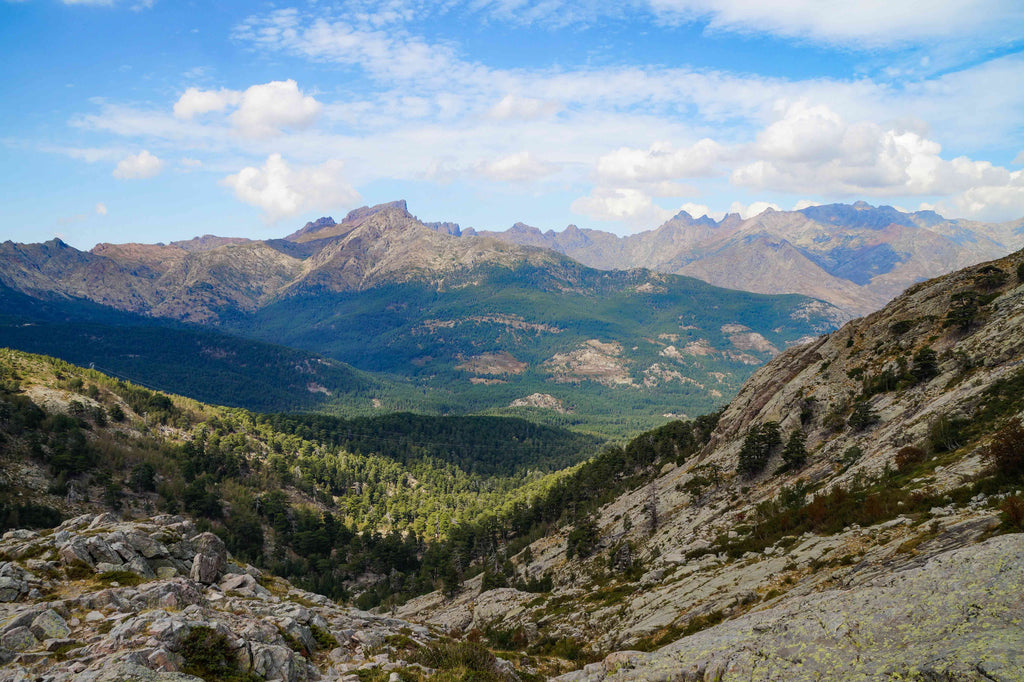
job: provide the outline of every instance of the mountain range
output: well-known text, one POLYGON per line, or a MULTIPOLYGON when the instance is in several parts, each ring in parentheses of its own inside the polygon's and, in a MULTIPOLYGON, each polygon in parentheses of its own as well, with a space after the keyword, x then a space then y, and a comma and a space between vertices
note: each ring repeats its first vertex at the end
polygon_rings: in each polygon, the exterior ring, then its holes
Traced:
POLYGON ((569 464, 597 443, 572 432, 511 420, 398 416, 382 420, 349 420, 313 415, 267 417, 157 393, 53 359, 5 350, 0 355, 0 519, 8 530, 0 541, 0 676, 13 679, 112 680, 277 679, 477 679, 510 682, 560 676, 564 682, 619 680, 863 679, 1018 680, 1024 667, 1024 494, 1024 257, 1023 251, 914 285, 880 310, 813 340, 782 351, 757 370, 723 411, 660 426, 557 473, 544 465, 552 448, 569 464), (385 603, 390 615, 340 607, 315 591, 368 608, 385 603))
POLYGON ((932 211, 904 212, 889 206, 875 207, 861 201, 851 204, 820 205, 793 211, 768 210, 745 220, 734 212, 717 221, 705 216, 696 219, 683 211, 656 229, 622 237, 602 231, 569 226, 561 232, 545 231, 520 223, 503 232, 447 229, 468 235, 484 235, 514 243, 551 249, 592 267, 603 269, 647 268, 659 272, 692 276, 719 286, 764 293, 798 293, 825 300, 854 315, 864 315, 879 308, 911 284, 988 259, 997 258, 1024 246, 1024 220, 995 224, 946 219, 932 211))
MULTIPOLYGON (((484 412, 521 414, 621 435, 665 421, 667 415, 706 412, 737 390, 754 368, 787 347, 834 328, 848 316, 833 306, 804 296, 770 296, 717 288, 692 278, 639 269, 603 271, 587 267, 555 251, 510 243, 486 236, 457 236, 453 225, 423 223, 408 212, 404 201, 355 210, 339 223, 321 218, 283 239, 256 241, 207 237, 169 244, 101 244, 85 253, 56 240, 31 245, 0 244, 0 299, 7 322, 0 328, 0 343, 35 351, 44 340, 47 351, 82 362, 85 349, 96 348, 101 366, 163 388, 143 367, 147 350, 124 340, 126 327, 171 326, 177 335, 210 331, 316 354, 375 374, 381 388, 375 394, 362 390, 358 410, 405 408, 446 413, 484 412), (72 335, 55 333, 55 323, 69 320, 107 325, 105 333, 79 334, 73 350, 59 348, 72 335)), ((330 399, 334 390, 310 376, 303 384, 330 399)), ((229 353, 218 345, 206 343, 214 356, 229 353)), ((165 375, 167 362, 153 360, 165 375)), ((280 410, 308 406, 283 403, 280 410)))

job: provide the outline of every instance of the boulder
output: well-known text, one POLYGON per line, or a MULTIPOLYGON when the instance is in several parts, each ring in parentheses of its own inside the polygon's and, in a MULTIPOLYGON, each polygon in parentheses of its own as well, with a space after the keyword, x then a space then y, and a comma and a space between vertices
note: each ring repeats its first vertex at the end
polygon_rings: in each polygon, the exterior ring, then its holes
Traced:
POLYGON ((2 576, 0 579, 0 602, 12 602, 18 600, 20 596, 28 592, 28 586, 25 582, 9 576, 2 576))
POLYGON ((30 628, 35 637, 40 640, 66 638, 70 636, 71 630, 64 619, 54 609, 48 609, 38 615, 32 622, 30 628))
POLYGON ((86 539, 84 543, 87 550, 92 559, 91 563, 106 563, 120 565, 124 563, 121 557, 102 537, 97 536, 93 536, 86 539))
POLYGON ((19 652, 33 649, 39 646, 39 641, 29 628, 22 626, 10 630, 4 633, 0 640, 0 646, 11 651, 19 652))
POLYGON ((169 555, 167 548, 147 534, 136 531, 125 533, 126 544, 143 557, 147 559, 152 559, 166 557, 169 555))
POLYGON ((215 583, 223 572, 227 559, 226 547, 221 539, 212 533, 206 532, 191 539, 192 544, 196 550, 190 575, 192 580, 208 585, 215 583))

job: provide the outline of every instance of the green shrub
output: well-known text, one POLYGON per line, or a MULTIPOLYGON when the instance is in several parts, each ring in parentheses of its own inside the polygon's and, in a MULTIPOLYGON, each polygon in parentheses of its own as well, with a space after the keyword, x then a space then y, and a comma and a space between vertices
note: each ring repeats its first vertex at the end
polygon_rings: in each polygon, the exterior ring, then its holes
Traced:
POLYGON ((107 571, 96 576, 96 580, 105 585, 110 585, 115 582, 122 586, 135 586, 140 584, 146 580, 137 574, 130 571, 122 570, 113 570, 107 571))
POLYGON ((1008 279, 1007 273, 994 265, 986 265, 979 269, 973 280, 976 287, 988 291, 1001 287, 1008 279))
POLYGON ((942 415, 932 421, 929 426, 928 438, 929 448, 933 453, 952 452, 962 446, 965 441, 964 431, 969 425, 969 420, 958 418, 952 418, 942 415))
POLYGON ((856 431, 860 431, 878 422, 879 418, 866 401, 857 402, 851 415, 847 422, 850 428, 856 431))
POLYGON ((310 627, 313 637, 319 649, 327 651, 336 648, 338 644, 337 640, 329 631, 314 624, 311 624, 310 627))
POLYGON ((431 668, 443 671, 458 671, 463 673, 459 679, 476 680, 483 682, 505 680, 506 676, 499 671, 495 657, 484 645, 474 642, 438 641, 416 650, 410 656, 410 661, 431 668))
POLYGON ((183 641, 179 652, 185 661, 182 672, 200 677, 207 682, 257 682, 260 678, 252 673, 241 670, 238 663, 231 650, 227 636, 222 632, 206 626, 197 626, 192 628, 183 641))
POLYGON ((771 421, 754 427, 747 433, 740 451, 737 468, 737 472, 749 476, 754 476, 763 471, 775 449, 782 442, 778 422, 771 421))

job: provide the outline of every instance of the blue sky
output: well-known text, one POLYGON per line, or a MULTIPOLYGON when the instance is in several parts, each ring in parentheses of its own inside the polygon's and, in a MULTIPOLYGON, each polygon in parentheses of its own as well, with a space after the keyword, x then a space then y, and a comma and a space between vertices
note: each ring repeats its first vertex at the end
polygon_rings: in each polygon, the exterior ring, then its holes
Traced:
POLYGON ((0 42, 6 67, 0 71, 0 183, 5 188, 0 238, 35 242, 58 236, 83 249, 103 241, 169 241, 204 234, 279 237, 322 215, 341 216, 353 207, 404 198, 423 220, 450 220, 481 229, 503 229, 518 221, 558 230, 570 223, 624 234, 655 227, 680 209, 713 215, 861 199, 908 209, 931 208, 949 216, 996 222, 1024 217, 1024 7, 1018 0, 888 1, 606 0, 354 0, 342 3, 174 2, 167 0, 0 0, 0 42))

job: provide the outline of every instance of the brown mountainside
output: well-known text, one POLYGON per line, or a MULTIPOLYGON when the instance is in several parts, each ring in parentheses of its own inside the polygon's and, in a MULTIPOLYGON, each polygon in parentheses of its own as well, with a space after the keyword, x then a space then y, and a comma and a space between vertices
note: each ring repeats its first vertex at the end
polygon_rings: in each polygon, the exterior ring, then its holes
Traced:
POLYGON ((1024 245, 1024 220, 998 224, 946 219, 930 211, 906 213, 887 206, 875 207, 860 201, 852 205, 817 206, 797 211, 767 211, 745 220, 732 213, 717 222, 705 216, 697 219, 682 211, 657 229, 623 237, 571 225, 561 232, 542 231, 520 223, 503 232, 479 232, 503 240, 556 250, 593 268, 612 269, 643 267, 662 272, 695 276, 712 284, 765 293, 799 293, 827 300, 854 314, 871 313, 911 284, 983 260, 999 257, 1024 245), (767 248, 772 244, 784 244, 790 248, 767 248), (804 257, 797 260, 794 250, 804 257))

